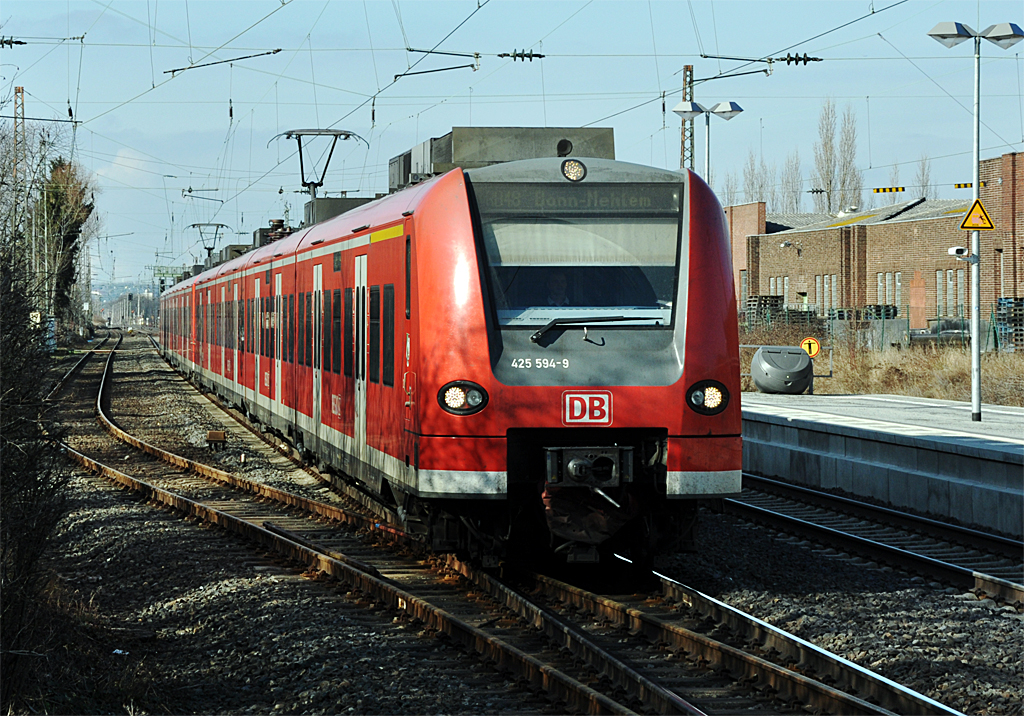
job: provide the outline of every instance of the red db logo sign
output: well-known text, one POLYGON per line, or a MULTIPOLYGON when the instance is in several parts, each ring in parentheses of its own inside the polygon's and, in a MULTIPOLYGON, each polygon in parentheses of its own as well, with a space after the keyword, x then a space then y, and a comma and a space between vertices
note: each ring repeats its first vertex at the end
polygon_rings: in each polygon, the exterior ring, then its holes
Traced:
POLYGON ((565 391, 563 395, 563 425, 612 425, 612 394, 608 391, 565 391))

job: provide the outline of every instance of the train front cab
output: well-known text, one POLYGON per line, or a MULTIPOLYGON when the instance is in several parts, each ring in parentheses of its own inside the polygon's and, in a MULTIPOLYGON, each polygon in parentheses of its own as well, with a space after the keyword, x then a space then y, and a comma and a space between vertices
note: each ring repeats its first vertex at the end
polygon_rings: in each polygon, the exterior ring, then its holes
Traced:
POLYGON ((448 195, 457 196, 464 181, 469 215, 453 201, 426 202, 417 210, 420 360, 417 488, 421 496, 440 498, 476 531, 508 537, 511 543, 561 551, 571 561, 594 561, 612 550, 641 556, 691 539, 698 499, 738 494, 741 466, 738 351, 729 248, 721 209, 710 190, 695 176, 602 160, 580 160, 582 170, 562 160, 543 158, 450 174, 448 195), (466 402, 475 390, 481 394, 474 406, 466 402))

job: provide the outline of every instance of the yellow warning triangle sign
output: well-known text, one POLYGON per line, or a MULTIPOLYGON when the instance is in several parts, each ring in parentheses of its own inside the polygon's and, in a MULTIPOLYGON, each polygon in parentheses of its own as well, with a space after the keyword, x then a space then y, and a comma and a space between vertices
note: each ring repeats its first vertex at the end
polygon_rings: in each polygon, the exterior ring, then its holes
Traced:
POLYGON ((976 199, 961 224, 960 229, 969 231, 980 230, 993 230, 995 227, 980 199, 976 199))

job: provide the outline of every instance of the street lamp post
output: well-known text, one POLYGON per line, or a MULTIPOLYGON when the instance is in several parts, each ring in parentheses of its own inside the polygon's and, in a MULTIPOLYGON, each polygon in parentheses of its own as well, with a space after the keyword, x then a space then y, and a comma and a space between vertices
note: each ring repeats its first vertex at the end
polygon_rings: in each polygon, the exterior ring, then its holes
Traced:
MULTIPOLYGON (((974 201, 978 201, 980 184, 980 70, 981 38, 985 39, 1006 50, 1024 38, 1024 34, 1019 25, 1012 23, 1001 23, 990 26, 979 34, 965 24, 956 22, 940 22, 928 34, 949 49, 970 38, 974 38, 974 99, 972 197, 974 201)), ((971 372, 972 394, 972 421, 981 421, 980 336, 980 232, 974 229, 971 233, 971 256, 967 259, 971 266, 971 372)))
POLYGON ((701 114, 705 115, 706 130, 705 135, 705 168, 703 177, 707 182, 709 175, 710 163, 709 158, 710 154, 710 115, 714 114, 726 120, 730 120, 744 110, 736 102, 720 102, 709 110, 696 102, 680 102, 672 111, 685 120, 692 120, 701 114))

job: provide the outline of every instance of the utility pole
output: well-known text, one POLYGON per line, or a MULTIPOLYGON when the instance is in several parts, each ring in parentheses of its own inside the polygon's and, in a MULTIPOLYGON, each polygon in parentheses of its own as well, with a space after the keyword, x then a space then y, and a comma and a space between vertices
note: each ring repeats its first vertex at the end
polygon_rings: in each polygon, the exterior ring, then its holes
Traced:
MULTIPOLYGON (((681 134, 681 150, 680 169, 694 169, 694 130, 693 119, 683 119, 681 134)), ((683 72, 683 102, 693 102, 693 65, 684 65, 683 72)))

